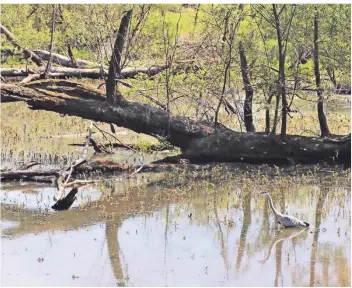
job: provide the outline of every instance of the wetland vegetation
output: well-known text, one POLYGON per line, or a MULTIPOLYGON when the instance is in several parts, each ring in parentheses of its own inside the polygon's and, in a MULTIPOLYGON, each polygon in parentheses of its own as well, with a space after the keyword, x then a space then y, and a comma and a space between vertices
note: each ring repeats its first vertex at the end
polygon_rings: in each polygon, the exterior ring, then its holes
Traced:
POLYGON ((148 5, 34 5, 2 5, 1 14, 1 232, 1 285, 6 286, 295 286, 351 286, 350 104, 350 54, 350 5, 236 5, 148 5), (279 229, 265 197, 257 194, 269 190, 278 210, 311 223, 308 229, 279 229), (66 199, 71 188, 78 189, 75 200, 62 211, 53 211, 52 205, 66 199))

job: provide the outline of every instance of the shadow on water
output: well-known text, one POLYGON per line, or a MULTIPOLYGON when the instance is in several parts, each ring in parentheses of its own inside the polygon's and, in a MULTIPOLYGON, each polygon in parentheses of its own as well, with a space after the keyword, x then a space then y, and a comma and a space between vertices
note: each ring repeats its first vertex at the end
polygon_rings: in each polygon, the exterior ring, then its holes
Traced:
POLYGON ((185 286, 225 286, 349 286, 351 281, 350 273, 350 190, 347 182, 316 176, 307 176, 291 179, 286 175, 263 184, 259 179, 239 176, 235 179, 215 182, 215 177, 200 181, 189 179, 183 182, 179 176, 170 177, 168 186, 147 183, 160 183, 160 177, 150 178, 146 174, 126 183, 109 182, 78 191, 78 201, 71 210, 56 212, 40 209, 33 204, 36 200, 49 201, 47 195, 52 195, 54 188, 31 184, 30 188, 24 185, 1 186, 2 271, 1 284, 10 286, 19 285, 39 286, 56 284, 63 286, 185 286), (266 198, 254 195, 259 190, 267 190, 272 192, 274 202, 280 210, 305 220, 311 224, 310 229, 278 229, 266 198), (80 196, 84 194, 97 195, 87 199, 80 196), (29 189, 35 190, 39 193, 21 193, 29 189), (21 205, 18 199, 22 199, 25 205, 21 205))

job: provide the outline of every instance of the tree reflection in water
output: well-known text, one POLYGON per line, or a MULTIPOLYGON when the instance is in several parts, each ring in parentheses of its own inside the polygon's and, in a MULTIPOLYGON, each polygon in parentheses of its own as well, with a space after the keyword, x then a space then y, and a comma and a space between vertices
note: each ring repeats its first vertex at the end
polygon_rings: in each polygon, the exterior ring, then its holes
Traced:
POLYGON ((241 231, 238 248, 236 264, 236 271, 238 272, 240 268, 245 248, 246 244, 246 239, 249 226, 250 228, 251 220, 251 193, 248 193, 248 194, 244 196, 242 203, 243 213, 243 219, 241 231))
POLYGON ((321 188, 318 199, 316 207, 315 218, 315 223, 314 230, 315 228, 313 239, 310 261, 310 279, 309 283, 311 287, 315 286, 315 273, 316 255, 320 230, 322 211, 324 204, 325 201, 328 194, 328 189, 324 188, 321 188))
MULTIPOLYGON (((130 252, 136 248, 130 246, 123 233, 119 232, 121 226, 128 219, 148 217, 154 218, 157 213, 166 223, 161 229, 152 231, 161 237, 163 249, 154 252, 163 254, 157 269, 163 278, 154 280, 161 285, 168 285, 172 279, 171 275, 166 273, 168 264, 174 270, 176 275, 182 271, 183 262, 173 262, 172 247, 178 247, 178 240, 171 236, 170 226, 174 221, 173 216, 187 219, 185 223, 188 232, 193 233, 201 226, 209 239, 216 234, 219 244, 210 252, 220 256, 210 260, 217 263, 216 270, 204 272, 204 277, 210 278, 212 274, 226 272, 225 284, 236 285, 252 273, 251 267, 258 266, 258 261, 263 264, 262 268, 270 266, 266 278, 266 284, 278 286, 291 285, 295 286, 324 284, 348 286, 350 282, 349 270, 350 264, 344 244, 323 237, 324 233, 320 232, 322 224, 330 231, 328 220, 336 220, 349 218, 346 197, 349 193, 344 190, 338 190, 338 195, 321 184, 321 191, 315 191, 306 188, 289 193, 276 191, 275 195, 281 211, 285 211, 285 202, 295 204, 295 196, 306 203, 297 209, 312 209, 311 214, 316 216, 310 229, 271 229, 276 225, 267 206, 267 199, 257 201, 248 190, 240 203, 238 194, 221 202, 221 193, 216 191, 207 198, 197 197, 197 202, 183 203, 172 202, 166 197, 155 200, 156 191, 148 198, 144 193, 128 198, 116 196, 96 201, 81 209, 76 208, 60 213, 41 214, 29 209, 18 207, 14 209, 7 205, 2 206, 1 216, 5 220, 19 221, 19 225, 2 230, 17 239, 24 235, 56 231, 75 230, 93 223, 106 223, 105 230, 109 260, 113 274, 120 286, 128 285, 135 280, 137 272, 133 269, 139 260, 132 258, 130 252), (175 205, 182 208, 191 204, 193 215, 192 221, 188 220, 188 210, 178 216, 172 211, 175 205), (243 212, 243 219, 239 226, 228 227, 222 219, 230 219, 230 215, 237 215, 233 220, 240 219, 243 212), (306 238, 313 241, 312 248, 307 242, 301 243, 306 238), (124 259, 124 253, 130 268, 128 272, 124 259), (236 273, 230 273, 232 264, 236 273), (145 201, 142 209, 139 201, 145 201), (237 247, 232 239, 238 239, 237 247), (209 220, 217 225, 209 225, 209 220), (259 260, 260 253, 265 253, 259 260), (156 214, 147 216, 151 212, 156 214), (130 273, 131 280, 127 280, 130 273), (248 270, 242 267, 250 267, 248 270)), ((351 240, 343 233, 351 233, 346 225, 346 230, 340 231, 346 242, 351 240)), ((140 274, 149 273, 150 267, 144 265, 140 274)), ((138 233, 136 245, 142 241, 143 233, 138 233)), ((195 259, 194 265, 208 265, 208 261, 197 263, 195 259)), ((165 195, 164 189, 157 195, 165 195)), ((185 248, 192 249, 194 244, 185 248)), ((134 225, 133 221, 128 225, 134 225)))
POLYGON ((113 223, 113 221, 107 221, 106 224, 105 232, 108 249, 109 256, 111 263, 112 268, 115 278, 118 282, 117 281, 117 286, 125 286, 123 268, 122 270, 122 265, 120 259, 120 247, 118 239, 118 228, 121 227, 121 221, 116 219, 113 223))

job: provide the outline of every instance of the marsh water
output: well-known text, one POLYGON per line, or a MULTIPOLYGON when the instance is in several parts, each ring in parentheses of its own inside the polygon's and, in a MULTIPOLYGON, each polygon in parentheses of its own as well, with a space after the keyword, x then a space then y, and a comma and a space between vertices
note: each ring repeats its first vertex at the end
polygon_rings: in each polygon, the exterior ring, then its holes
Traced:
POLYGON ((102 185, 81 188, 78 199, 70 210, 61 212, 52 212, 50 208, 55 188, 33 183, 17 183, 1 184, 1 194, 2 210, 1 214, 2 246, 1 285, 8 286, 198 286, 350 286, 351 255, 351 208, 349 183, 343 177, 349 177, 348 173, 330 174, 317 172, 313 175, 299 176, 271 176, 263 182, 264 176, 249 177, 247 172, 238 178, 239 172, 230 171, 222 172, 220 168, 215 173, 227 174, 226 179, 219 182, 212 177, 198 181, 183 174, 170 177, 163 175, 144 175, 128 182, 106 182, 102 185), (271 189, 275 204, 281 210, 311 223, 310 229, 278 229, 272 213, 268 208, 265 198, 255 193, 266 189, 271 189))
MULTIPOLYGON (((56 212, 51 209, 56 188, 50 185, 31 182, 0 183, 1 211, 1 286, 351 286, 351 214, 350 171, 334 167, 290 167, 286 168, 244 165, 229 167, 220 165, 205 171, 194 172, 142 173, 128 180, 120 181, 114 177, 80 189, 75 202, 69 210, 56 212), (310 229, 278 229, 274 216, 264 196, 257 195, 261 191, 270 191, 277 209, 311 223, 310 229)), ((67 145, 73 143, 83 143, 84 136, 61 135, 85 131, 88 122, 80 122, 73 117, 65 119, 63 126, 60 116, 44 112, 21 110, 12 105, 2 111, 13 120, 10 125, 2 121, 2 167, 13 168, 24 162, 34 160, 43 163, 44 167, 61 167, 80 156, 82 148, 67 145), (43 123, 40 119, 51 122, 51 126, 43 123), (27 119, 25 125, 20 121, 23 117, 27 119)), ((114 160, 139 164, 138 154, 118 150, 114 160)), ((161 153, 144 154, 144 163, 165 157, 161 153)), ((341 117, 347 131, 349 126, 347 109, 341 117)), ((100 179, 105 175, 94 175, 100 179)))

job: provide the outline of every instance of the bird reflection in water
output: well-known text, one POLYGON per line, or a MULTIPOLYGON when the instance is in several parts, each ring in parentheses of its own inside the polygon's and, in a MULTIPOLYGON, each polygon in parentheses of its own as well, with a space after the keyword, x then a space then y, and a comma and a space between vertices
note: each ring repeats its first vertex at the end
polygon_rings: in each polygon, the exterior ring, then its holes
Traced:
POLYGON ((272 250, 277 244, 285 240, 290 240, 296 237, 301 234, 309 228, 300 229, 302 228, 291 228, 293 229, 289 229, 279 230, 278 232, 272 240, 267 255, 263 260, 259 261, 258 262, 262 264, 265 264, 270 257, 272 250))

